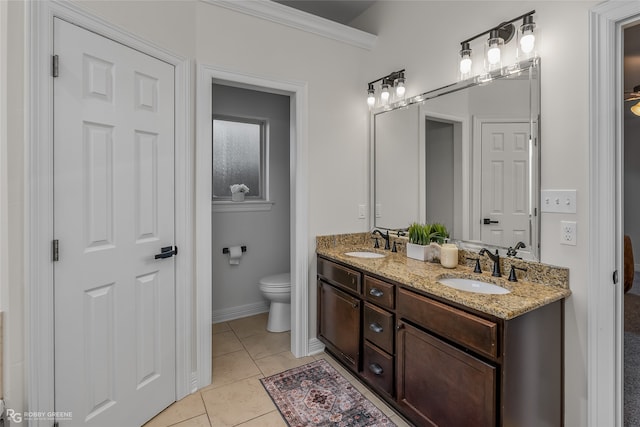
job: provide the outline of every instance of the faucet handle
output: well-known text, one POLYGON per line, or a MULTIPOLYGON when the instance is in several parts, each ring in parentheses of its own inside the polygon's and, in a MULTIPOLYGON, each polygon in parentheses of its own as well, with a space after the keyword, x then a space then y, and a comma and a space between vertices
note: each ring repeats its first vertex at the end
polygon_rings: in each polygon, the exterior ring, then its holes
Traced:
POLYGON ((372 240, 373 238, 375 242, 374 244, 374 248, 379 248, 379 242, 377 237, 372 237, 372 240))
POLYGON ((470 260, 475 261, 474 273, 482 273, 480 262, 480 260, 479 258, 475 258, 467 257, 466 260, 470 260))
POLYGON ((517 266, 511 265, 511 268, 509 276, 508 281, 513 282, 517 282, 517 277, 515 271, 516 270, 527 271, 527 268, 515 267, 517 266))

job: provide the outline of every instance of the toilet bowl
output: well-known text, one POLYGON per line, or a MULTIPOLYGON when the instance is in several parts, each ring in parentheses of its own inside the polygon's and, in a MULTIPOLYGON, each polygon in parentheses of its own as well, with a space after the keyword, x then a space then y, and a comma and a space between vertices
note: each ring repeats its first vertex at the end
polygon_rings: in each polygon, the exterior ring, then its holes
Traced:
POLYGON ((262 294, 266 299, 270 301, 270 308, 267 326, 267 330, 271 332, 284 332, 290 330, 290 304, 291 288, 290 273, 283 273, 264 277, 259 282, 259 287, 262 294))

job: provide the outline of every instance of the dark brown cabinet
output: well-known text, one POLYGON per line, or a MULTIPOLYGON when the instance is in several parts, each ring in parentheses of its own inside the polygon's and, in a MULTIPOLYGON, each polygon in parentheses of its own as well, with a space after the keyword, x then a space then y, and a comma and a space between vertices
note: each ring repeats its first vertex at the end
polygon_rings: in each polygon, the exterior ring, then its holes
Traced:
POLYGON ((360 341, 360 323, 361 301, 320 279, 318 283, 319 293, 319 312, 332 314, 321 316, 319 324, 319 337, 332 351, 335 355, 339 357, 354 370, 358 369, 360 341))
POLYGON ((318 257, 318 336, 329 351, 381 397, 417 426, 485 426, 512 427, 563 426, 563 339, 564 301, 556 301, 514 318, 506 320, 422 293, 407 285, 384 280, 343 264, 318 257))
POLYGON ((404 323, 399 323, 398 340, 398 374, 397 391, 398 403, 408 417, 418 425, 451 426, 496 426, 496 368, 457 348, 421 330, 404 323))

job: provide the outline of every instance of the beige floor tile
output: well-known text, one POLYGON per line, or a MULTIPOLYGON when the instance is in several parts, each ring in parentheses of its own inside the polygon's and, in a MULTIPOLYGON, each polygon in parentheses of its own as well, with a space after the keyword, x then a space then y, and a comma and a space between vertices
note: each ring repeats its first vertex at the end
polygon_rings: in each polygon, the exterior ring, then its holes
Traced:
POLYGON ((264 376, 268 376, 285 371, 289 369, 304 365, 315 360, 311 357, 306 357, 296 358, 289 350, 288 351, 256 360, 255 363, 262 372, 264 376))
POLYGON ((198 415, 205 414, 205 407, 203 401, 199 392, 196 392, 171 405, 143 426, 146 427, 166 427, 194 417, 198 415))
POLYGON ((276 409, 271 399, 260 382, 258 378, 250 378, 201 393, 212 427, 225 426, 234 426, 243 422, 248 421, 262 415, 272 412, 276 409))
POLYGON ((291 342, 290 333, 267 333, 269 332, 255 335, 240 339, 245 348, 250 355, 255 360, 281 353, 291 349, 290 340, 291 342))
POLYGON ((213 359, 212 371, 212 384, 207 388, 215 388, 223 385, 228 384, 257 375, 261 375, 261 371, 256 365, 246 351, 242 350, 237 352, 227 354, 213 359))
POLYGON ((362 394, 369 400, 386 415, 389 417, 397 416, 396 412, 381 399, 379 398, 370 391, 366 391, 368 392, 362 394))
POLYGON ((205 414, 202 415, 198 416, 174 425, 170 427, 211 427, 208 416, 205 414))
POLYGON ((219 333, 214 335, 212 341, 212 354, 214 358, 222 355, 243 350, 245 349, 242 344, 236 336, 233 331, 229 330, 229 331, 219 333))
POLYGON ((230 327, 237 335, 241 339, 252 335, 265 333, 267 332, 266 328, 268 316, 268 313, 263 313, 256 315, 230 321, 228 323, 230 327))
POLYGON ((287 425, 278 411, 277 410, 267 414, 253 419, 244 423, 238 425, 238 427, 282 427, 282 426, 286 427, 287 425))
POLYGON ((229 325, 228 322, 221 322, 212 325, 212 333, 215 334, 222 332, 229 331, 231 330, 229 325))

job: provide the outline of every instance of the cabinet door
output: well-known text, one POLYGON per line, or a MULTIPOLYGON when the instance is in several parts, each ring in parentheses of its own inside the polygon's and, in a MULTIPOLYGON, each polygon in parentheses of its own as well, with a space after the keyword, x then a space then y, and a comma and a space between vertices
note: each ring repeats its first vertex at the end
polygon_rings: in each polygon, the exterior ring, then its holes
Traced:
POLYGON ((319 339, 327 345, 330 350, 355 370, 358 370, 360 339, 361 301, 319 279, 318 311, 319 315, 318 330, 319 339))
POLYGON ((409 418, 418 425, 449 426, 472 426, 476 427, 496 425, 496 368, 424 332, 405 323, 400 322, 397 338, 397 395, 398 403, 404 410, 409 418))

